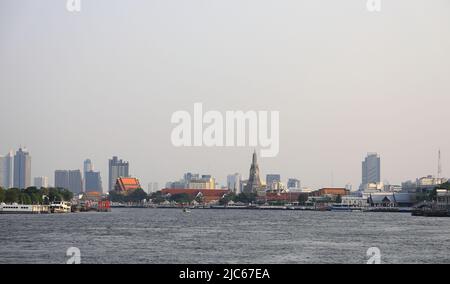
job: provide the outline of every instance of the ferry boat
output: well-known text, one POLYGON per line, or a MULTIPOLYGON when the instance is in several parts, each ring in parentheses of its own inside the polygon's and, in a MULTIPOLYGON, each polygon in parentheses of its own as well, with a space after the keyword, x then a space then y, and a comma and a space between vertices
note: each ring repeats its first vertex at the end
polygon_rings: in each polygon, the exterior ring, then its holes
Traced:
POLYGON ((0 206, 0 214, 33 214, 48 213, 49 211, 49 207, 45 205, 20 205, 16 203, 10 204, 1 203, 0 206))
POLYGON ((351 212, 355 212, 356 211, 361 212, 362 210, 362 209, 358 207, 352 206, 345 204, 333 204, 331 208, 331 211, 351 212))
POLYGON ((71 211, 71 204, 70 202, 60 201, 55 201, 57 202, 52 202, 50 205, 50 211, 53 213, 70 213, 71 211))

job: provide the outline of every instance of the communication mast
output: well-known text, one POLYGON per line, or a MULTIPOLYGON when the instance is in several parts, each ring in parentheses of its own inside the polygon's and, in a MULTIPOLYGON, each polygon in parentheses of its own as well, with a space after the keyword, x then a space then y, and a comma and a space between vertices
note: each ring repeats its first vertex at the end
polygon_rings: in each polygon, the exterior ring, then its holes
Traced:
POLYGON ((440 179, 441 177, 442 171, 441 156, 441 152, 439 148, 438 157, 438 171, 437 178, 440 179))

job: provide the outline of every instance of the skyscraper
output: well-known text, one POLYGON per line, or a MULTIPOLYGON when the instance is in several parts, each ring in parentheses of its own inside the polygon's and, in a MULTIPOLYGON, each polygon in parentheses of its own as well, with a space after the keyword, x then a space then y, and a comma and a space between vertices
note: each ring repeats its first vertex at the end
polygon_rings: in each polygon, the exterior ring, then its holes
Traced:
POLYGON ((69 170, 69 187, 68 189, 72 192, 76 194, 83 192, 83 186, 82 175, 80 170, 69 170))
POLYGON ((267 174, 266 177, 266 184, 268 187, 272 185, 275 182, 281 182, 281 176, 278 174, 267 174))
POLYGON ((301 181, 297 179, 293 178, 289 178, 291 179, 288 179, 287 188, 290 189, 300 189, 301 187, 301 181))
POLYGON ((227 178, 227 185, 228 189, 232 191, 236 194, 240 194, 241 192, 241 175, 238 173, 234 173, 236 174, 228 175, 227 178))
POLYGON ((83 173, 84 181, 83 185, 85 190, 86 188, 86 176, 88 172, 93 171, 94 171, 94 167, 92 161, 90 159, 86 159, 83 164, 83 173))
POLYGON ((34 180, 34 186, 37 188, 48 188, 48 177, 44 176, 39 176, 41 177, 35 177, 34 180))
POLYGON ((0 187, 7 188, 11 188, 13 185, 13 152, 11 151, 4 156, 0 156, 0 187))
POLYGON ((13 186, 16 188, 24 189, 31 186, 31 157, 26 149, 19 148, 14 157, 14 175, 13 173, 14 179, 13 186))
POLYGON ((56 170, 55 173, 55 187, 58 188, 63 188, 68 189, 69 187, 69 174, 67 170, 56 170))
POLYGON ((109 191, 113 191, 118 177, 129 177, 129 163, 127 162, 122 161, 121 159, 119 160, 117 156, 114 156, 113 158, 109 160, 109 184, 108 189, 109 191))
POLYGON ((381 161, 380 156, 376 153, 368 153, 367 157, 365 159, 362 163, 362 181, 361 188, 370 183, 377 183, 381 182, 381 161))
POLYGON ((56 170, 55 173, 55 187, 67 189, 76 194, 80 193, 83 191, 82 184, 82 180, 81 171, 79 170, 56 170))
POLYGON ((86 172, 85 173, 85 192, 94 192, 103 193, 102 182, 100 172, 90 171, 86 172))
POLYGON ((244 189, 245 194, 246 193, 253 193, 261 189, 262 185, 259 174, 259 167, 257 162, 257 158, 256 151, 254 151, 252 159, 252 163, 250 169, 249 178, 247 184, 244 189))

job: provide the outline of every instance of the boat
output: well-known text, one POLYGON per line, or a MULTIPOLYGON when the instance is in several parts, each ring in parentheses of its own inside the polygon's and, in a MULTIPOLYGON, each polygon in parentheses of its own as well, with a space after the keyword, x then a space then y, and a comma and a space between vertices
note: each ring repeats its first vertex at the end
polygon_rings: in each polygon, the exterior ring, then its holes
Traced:
POLYGON ((20 204, 20 205, 16 203, 10 204, 1 203, 0 206, 0 214, 32 214, 49 213, 49 207, 45 205, 26 205, 20 204))
POLYGON ((60 201, 55 201, 50 204, 50 211, 53 213, 70 213, 71 211, 71 204, 70 202, 60 201))
POLYGON ((187 208, 183 208, 183 212, 186 213, 190 213, 191 211, 187 208))
POLYGON ((331 211, 342 212, 351 212, 355 209, 350 206, 345 204, 333 204, 331 207, 331 211))

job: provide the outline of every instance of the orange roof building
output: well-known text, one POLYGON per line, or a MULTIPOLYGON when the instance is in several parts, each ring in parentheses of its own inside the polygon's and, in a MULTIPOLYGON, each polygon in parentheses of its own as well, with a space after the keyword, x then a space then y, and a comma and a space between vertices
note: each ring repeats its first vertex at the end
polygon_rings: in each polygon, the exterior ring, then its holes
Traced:
POLYGON ((123 192, 127 192, 131 190, 135 190, 141 188, 141 186, 138 179, 137 178, 123 177, 119 177, 116 181, 115 187, 115 191, 123 192))
POLYGON ((208 203, 217 201, 221 199, 225 194, 229 193, 229 190, 209 189, 172 189, 166 188, 161 190, 162 194, 164 195, 171 194, 169 195, 183 194, 187 194, 194 198, 198 195, 201 194, 205 203, 208 203))

